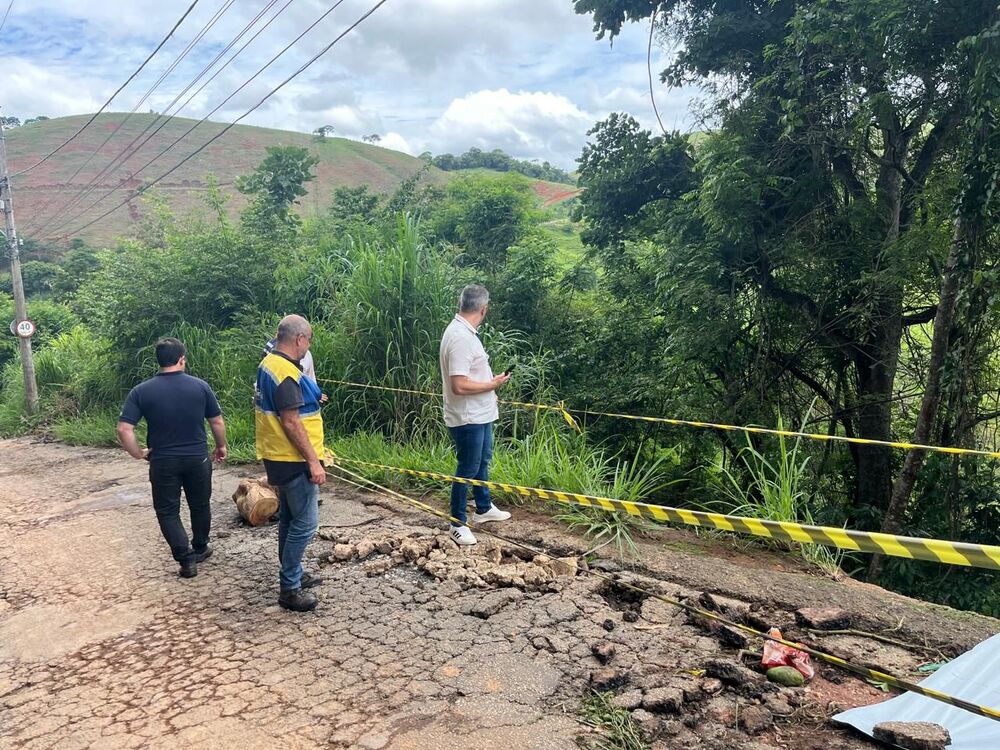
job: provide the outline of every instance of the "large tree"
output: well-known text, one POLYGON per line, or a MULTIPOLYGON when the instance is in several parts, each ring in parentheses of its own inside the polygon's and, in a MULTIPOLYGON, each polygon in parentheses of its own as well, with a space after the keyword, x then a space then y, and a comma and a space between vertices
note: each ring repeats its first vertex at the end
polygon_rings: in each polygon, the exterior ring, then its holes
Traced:
MULTIPOLYGON (((655 21, 658 31, 682 50, 662 75, 664 82, 701 84, 709 91, 714 132, 697 148, 687 146, 688 161, 676 157, 678 139, 621 133, 621 123, 604 123, 581 163, 582 215, 590 221, 589 239, 608 256, 627 254, 620 240, 652 239, 688 259, 676 273, 703 284, 708 263, 741 304, 740 314, 726 309, 732 341, 750 340, 754 354, 821 397, 848 433, 881 440, 893 439, 893 402, 903 336, 908 327, 934 319, 941 245, 920 243, 933 235, 927 211, 928 178, 954 157, 970 112, 966 93, 975 68, 966 43, 989 27, 996 3, 983 0, 685 0, 575 0, 577 12, 592 14, 598 37, 617 35, 626 21, 655 21), (620 237, 608 220, 608 199, 618 203, 620 237), (617 128, 613 149, 602 147, 602 137, 617 128)), ((853 447, 856 508, 882 514, 889 506, 893 474, 892 453, 878 445, 853 447)))

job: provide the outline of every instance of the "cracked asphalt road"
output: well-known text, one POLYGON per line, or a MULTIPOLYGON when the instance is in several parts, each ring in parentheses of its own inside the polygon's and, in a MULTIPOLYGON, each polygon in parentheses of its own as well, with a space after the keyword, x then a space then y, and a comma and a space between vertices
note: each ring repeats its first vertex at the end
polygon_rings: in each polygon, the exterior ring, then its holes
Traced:
MULTIPOLYGON (((706 657, 724 653, 716 639, 652 599, 641 605, 642 617, 668 623, 660 630, 633 629, 592 578, 580 576, 515 588, 470 583, 489 549, 449 548, 434 519, 378 501, 334 482, 325 487, 320 523, 325 538, 311 545, 306 566, 323 574, 320 609, 310 614, 287 613, 277 606, 276 527, 251 528, 240 523, 229 494, 253 468, 217 470, 213 500, 213 557, 201 565, 196 579, 180 579, 156 526, 143 465, 118 452, 19 439, 0 441, 0 747, 7 748, 335 748, 427 750, 457 746, 467 750, 570 750, 594 735, 578 716, 580 700, 602 665, 591 649, 607 642, 618 651, 612 666, 637 696, 660 689, 676 690, 691 716, 654 717, 661 738, 653 748, 776 748, 793 738, 796 748, 862 748, 866 742, 823 725, 800 735, 795 723, 746 735, 726 713, 741 697, 708 698, 699 671, 706 657), (333 542, 357 543, 362 540, 393 544, 393 553, 365 560, 332 560, 333 542), (424 546, 420 565, 405 559, 399 541, 424 546)), ((545 522, 523 518, 520 526, 529 539, 546 539, 545 522)), ((663 583, 672 594, 684 594, 684 586, 663 583)), ((551 532, 564 547, 572 537, 551 532)), ((855 703, 880 699, 875 690, 855 703)))

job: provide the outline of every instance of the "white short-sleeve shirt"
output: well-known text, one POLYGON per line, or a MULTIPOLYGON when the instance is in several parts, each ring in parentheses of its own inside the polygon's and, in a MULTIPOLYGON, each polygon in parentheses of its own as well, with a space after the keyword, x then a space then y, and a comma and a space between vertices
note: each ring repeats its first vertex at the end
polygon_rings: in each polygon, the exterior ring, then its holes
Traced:
POLYGON ((443 413, 446 426, 455 427, 470 424, 482 424, 494 422, 498 419, 497 397, 494 391, 470 395, 458 395, 452 391, 451 376, 465 375, 475 382, 490 382, 494 376, 489 364, 489 358, 473 326, 457 314, 446 329, 441 341, 439 357, 443 387, 443 413))

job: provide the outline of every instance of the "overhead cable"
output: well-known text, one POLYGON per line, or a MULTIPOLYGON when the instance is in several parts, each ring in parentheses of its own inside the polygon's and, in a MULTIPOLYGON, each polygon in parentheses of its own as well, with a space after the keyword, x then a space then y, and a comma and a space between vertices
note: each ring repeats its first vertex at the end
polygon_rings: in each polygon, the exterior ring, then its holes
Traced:
POLYGON ((31 166, 13 173, 10 177, 15 177, 30 172, 45 162, 68 145, 83 133, 110 104, 115 97, 138 75, 173 35, 182 23, 198 4, 199 0, 193 0, 190 6, 154 50, 117 90, 113 93, 97 112, 89 118, 87 122, 71 136, 31 166))

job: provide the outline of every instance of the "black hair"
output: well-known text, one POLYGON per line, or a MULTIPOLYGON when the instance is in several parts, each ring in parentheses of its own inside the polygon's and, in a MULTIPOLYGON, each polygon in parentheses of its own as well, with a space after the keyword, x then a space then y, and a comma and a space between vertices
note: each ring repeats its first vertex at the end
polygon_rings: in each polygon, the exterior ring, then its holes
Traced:
POLYGON ((170 337, 159 339, 155 346, 155 354, 158 365, 162 368, 176 365, 182 357, 186 355, 186 349, 184 345, 180 340, 170 337))

